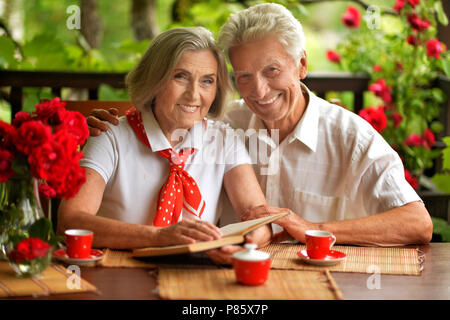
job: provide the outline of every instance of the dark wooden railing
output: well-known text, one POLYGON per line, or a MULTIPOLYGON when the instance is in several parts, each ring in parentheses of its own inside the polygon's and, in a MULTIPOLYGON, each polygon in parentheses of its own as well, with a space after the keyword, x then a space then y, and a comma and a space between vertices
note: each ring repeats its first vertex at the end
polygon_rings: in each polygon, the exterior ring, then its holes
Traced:
MULTIPOLYGON (((125 88, 124 78, 126 73, 104 73, 82 72, 24 71, 12 71, 4 70, 0 72, 0 87, 11 87, 8 99, 12 107, 12 115, 21 110, 23 95, 23 88, 28 87, 50 87, 54 96, 61 96, 61 88, 80 88, 87 89, 89 93, 89 99, 94 100, 98 99, 98 90, 101 84, 105 84, 115 88, 125 88)), ((311 73, 305 81, 306 85, 320 96, 324 97, 325 93, 331 91, 349 91, 353 92, 355 97, 354 102, 356 111, 359 111, 363 105, 363 93, 367 90, 369 79, 366 75, 358 75, 343 73, 329 74, 331 73, 311 73)))

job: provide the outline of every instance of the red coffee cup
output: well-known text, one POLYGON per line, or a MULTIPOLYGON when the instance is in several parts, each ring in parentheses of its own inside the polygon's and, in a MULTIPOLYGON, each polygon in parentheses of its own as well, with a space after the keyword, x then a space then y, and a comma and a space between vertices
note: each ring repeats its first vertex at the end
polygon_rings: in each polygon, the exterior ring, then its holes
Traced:
POLYGON ((77 229, 70 229, 65 231, 66 247, 67 247, 66 252, 69 257, 75 259, 83 259, 90 258, 91 254, 91 250, 93 238, 93 232, 89 230, 77 229))
POLYGON ((306 248, 308 256, 312 259, 324 259, 328 254, 331 248, 336 241, 336 237, 331 233, 326 231, 316 230, 307 230, 305 233, 306 244, 306 248))
POLYGON ((250 243, 243 245, 247 250, 234 253, 232 258, 233 262, 233 266, 235 273, 237 281, 242 284, 255 286, 260 285, 267 281, 271 265, 271 259, 269 253, 255 250, 258 246, 255 244, 250 243))

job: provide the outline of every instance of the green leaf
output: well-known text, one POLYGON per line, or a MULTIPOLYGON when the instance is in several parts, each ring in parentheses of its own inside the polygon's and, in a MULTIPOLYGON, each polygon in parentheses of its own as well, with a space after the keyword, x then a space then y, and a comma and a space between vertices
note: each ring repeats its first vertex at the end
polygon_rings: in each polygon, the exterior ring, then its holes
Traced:
POLYGON ((443 165, 442 163, 443 169, 445 169, 450 170, 450 136, 448 137, 441 138, 446 145, 446 148, 442 151, 443 157, 443 165))
POLYGON ((448 58, 446 59, 441 59, 442 67, 442 68, 444 72, 447 77, 450 77, 450 59, 448 58))
POLYGON ((450 174, 446 174, 448 173, 444 174, 435 174, 431 179, 438 189, 440 191, 446 193, 450 193, 450 174))
POLYGON ((46 241, 48 240, 50 234, 53 233, 52 225, 50 221, 51 220, 49 220, 45 218, 41 218, 31 225, 29 229, 29 233, 30 237, 36 237, 46 241))
MULTIPOLYGON (((448 19, 443 9, 441 1, 437 1, 434 5, 434 8, 437 14, 438 20, 441 24, 445 26, 448 25, 448 19)), ((445 1, 447 0, 443 0, 445 1)))
POLYGON ((60 242, 62 241, 62 237, 58 236, 56 236, 54 232, 52 223, 49 219, 45 218, 41 218, 31 225, 29 229, 29 236, 32 237, 37 237, 49 243, 50 245, 55 246, 60 242))
POLYGON ((430 126, 431 130, 435 133, 440 133, 444 128, 443 124, 441 122, 437 121, 433 121, 430 126))
POLYGON ((0 48, 2 48, 0 52, 0 67, 8 68, 10 69, 14 67, 17 63, 16 59, 14 58, 15 46, 13 40, 5 36, 1 36, 0 39, 0 48))
POLYGON ((440 235, 442 239, 442 241, 446 242, 450 242, 450 225, 444 219, 433 217, 431 217, 433 225, 433 233, 436 234, 440 235))

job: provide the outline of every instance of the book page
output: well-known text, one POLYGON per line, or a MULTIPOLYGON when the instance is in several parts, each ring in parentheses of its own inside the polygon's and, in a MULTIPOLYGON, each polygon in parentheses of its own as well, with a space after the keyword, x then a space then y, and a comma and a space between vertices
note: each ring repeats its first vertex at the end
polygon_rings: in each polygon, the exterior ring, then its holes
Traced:
POLYGON ((248 229, 250 229, 254 226, 259 224, 263 225, 266 220, 278 219, 274 217, 276 216, 267 216, 269 217, 264 217, 252 220, 245 221, 231 224, 225 226, 221 228, 220 229, 224 237, 232 235, 242 235, 246 233, 248 229))

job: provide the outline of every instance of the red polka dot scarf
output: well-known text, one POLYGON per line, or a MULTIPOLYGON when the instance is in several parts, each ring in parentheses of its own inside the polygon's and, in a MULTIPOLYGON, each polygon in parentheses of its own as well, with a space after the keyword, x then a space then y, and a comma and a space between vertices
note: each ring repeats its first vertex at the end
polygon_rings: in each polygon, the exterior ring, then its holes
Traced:
MULTIPOLYGON (((199 189, 195 181, 184 169, 185 163, 189 156, 196 150, 192 148, 182 150, 178 153, 172 149, 167 149, 156 152, 161 156, 167 159, 170 162, 169 175, 166 181, 160 190, 156 217, 153 222, 154 226, 162 227, 171 225, 178 222, 183 208, 192 214, 201 217, 205 207, 205 203, 202 197, 199 189)), ((143 125, 141 113, 133 107, 125 112, 128 122, 134 131, 139 140, 151 149, 143 125)))

